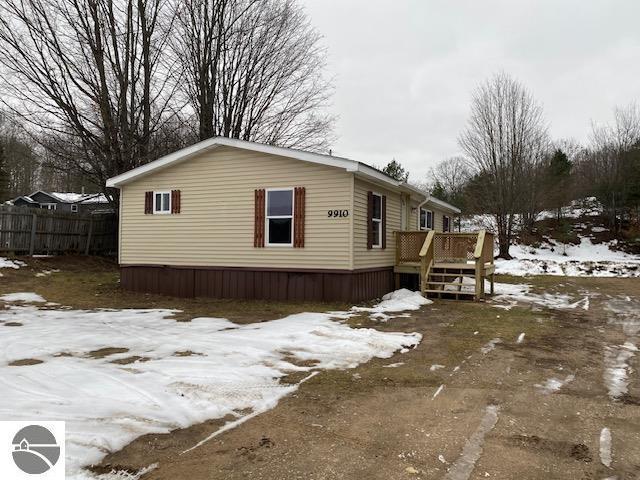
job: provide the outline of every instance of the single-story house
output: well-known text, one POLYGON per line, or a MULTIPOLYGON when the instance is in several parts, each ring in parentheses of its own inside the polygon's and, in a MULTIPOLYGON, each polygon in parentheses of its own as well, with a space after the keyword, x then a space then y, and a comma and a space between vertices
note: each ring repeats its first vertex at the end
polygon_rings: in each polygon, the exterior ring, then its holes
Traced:
POLYGON ((53 210, 60 212, 85 214, 92 213, 113 213, 108 200, 104 194, 96 193, 89 194, 68 192, 48 192, 40 190, 28 195, 19 196, 8 202, 12 205, 17 206, 25 206, 31 208, 37 208, 53 210))
POLYGON ((120 189, 119 240, 119 259, 122 287, 135 291, 197 297, 357 301, 375 298, 394 289, 395 232, 410 230, 449 230, 459 209, 361 162, 333 156, 220 137, 214 137, 107 180, 107 187, 120 189))

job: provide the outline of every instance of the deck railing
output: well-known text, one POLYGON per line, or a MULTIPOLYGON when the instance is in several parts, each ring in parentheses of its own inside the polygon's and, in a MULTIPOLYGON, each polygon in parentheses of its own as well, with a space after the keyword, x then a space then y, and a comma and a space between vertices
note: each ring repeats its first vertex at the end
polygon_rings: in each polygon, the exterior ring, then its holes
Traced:
POLYGON ((494 238, 492 233, 483 230, 472 233, 457 233, 449 232, 443 233, 431 231, 403 231, 395 232, 396 238, 396 265, 413 265, 418 266, 422 285, 426 285, 431 269, 440 264, 468 265, 475 268, 476 274, 476 297, 480 298, 484 293, 484 284, 483 273, 488 265, 492 265, 494 256, 494 238))

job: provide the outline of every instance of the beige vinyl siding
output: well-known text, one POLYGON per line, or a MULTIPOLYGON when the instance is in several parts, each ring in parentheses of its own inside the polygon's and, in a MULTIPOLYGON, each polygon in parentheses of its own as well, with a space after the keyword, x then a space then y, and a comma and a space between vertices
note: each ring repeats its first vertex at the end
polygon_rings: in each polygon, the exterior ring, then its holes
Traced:
POLYGON ((393 232, 401 229, 401 212, 400 193, 392 191, 356 178, 354 186, 353 231, 354 269, 394 266, 395 260, 395 238, 393 232), (387 234, 386 249, 376 248, 367 250, 367 194, 368 190, 386 196, 387 211, 386 216, 387 223, 386 230, 387 234))
POLYGON ((180 266, 226 266, 233 267, 351 269, 351 216, 344 218, 328 218, 327 210, 352 208, 352 174, 337 168, 239 149, 220 147, 125 185, 122 190, 121 239, 120 263, 125 264, 175 265, 180 266), (261 188, 287 188, 299 186, 306 187, 305 234, 305 248, 278 246, 254 248, 254 190, 261 188), (181 189, 181 213, 170 215, 144 215, 145 191, 181 189))

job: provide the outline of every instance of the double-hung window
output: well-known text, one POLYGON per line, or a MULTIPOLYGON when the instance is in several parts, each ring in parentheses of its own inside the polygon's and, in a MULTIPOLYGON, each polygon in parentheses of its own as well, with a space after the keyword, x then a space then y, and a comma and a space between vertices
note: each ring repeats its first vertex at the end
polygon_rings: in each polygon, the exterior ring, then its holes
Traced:
POLYGON ((78 205, 76 204, 72 204, 71 207, 71 212, 73 213, 77 213, 78 211, 78 205))
POLYGON ((159 191, 154 192, 153 211, 154 214, 171 214, 171 193, 168 191, 159 192, 159 191))
POLYGON ((420 230, 429 230, 433 229, 433 220, 434 216, 433 211, 427 210, 423 208, 420 208, 420 230))
POLYGON ((382 248, 382 196, 373 192, 371 228, 372 228, 372 248, 382 248))
POLYGON ((293 220, 294 204, 293 189, 274 189, 266 191, 266 217, 267 245, 286 246, 293 246, 293 220))

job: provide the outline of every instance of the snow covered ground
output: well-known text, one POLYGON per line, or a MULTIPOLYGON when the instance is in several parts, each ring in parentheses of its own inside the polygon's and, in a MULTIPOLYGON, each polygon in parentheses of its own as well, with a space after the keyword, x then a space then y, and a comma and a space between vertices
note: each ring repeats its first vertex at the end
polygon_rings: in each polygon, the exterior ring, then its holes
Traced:
MULTIPOLYGON (((0 418, 63 420, 67 422, 67 477, 78 480, 94 477, 81 467, 100 461, 108 452, 118 450, 137 437, 149 433, 165 433, 210 419, 230 416, 235 419, 227 424, 226 429, 273 407, 282 397, 296 390, 298 385, 282 384, 279 379, 291 372, 308 372, 311 376, 320 369, 352 368, 375 357, 388 359, 397 351, 415 347, 422 339, 418 333, 386 333, 364 328, 353 328, 329 314, 303 313, 268 322, 239 325, 222 318, 197 318, 189 322, 178 322, 170 318, 174 310, 104 310, 40 309, 34 305, 13 304, 0 311, 1 328, 0 343, 0 418)), ((3 297, 5 301, 41 301, 33 296, 21 292, 3 297)))
POLYGON ((514 259, 510 260, 496 259, 496 273, 520 276, 525 275, 556 275, 579 276, 616 277, 640 277, 640 256, 633 255, 611 249, 616 243, 608 243, 594 244, 590 237, 580 237, 581 243, 577 245, 570 245, 564 246, 552 240, 538 248, 520 245, 515 245, 510 248, 510 252, 514 259))
POLYGON ((26 266, 26 263, 22 261, 18 260, 12 260, 4 257, 0 257, 0 268, 7 268, 18 269, 22 267, 26 266))

